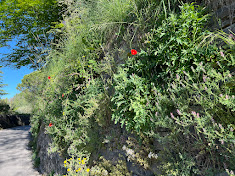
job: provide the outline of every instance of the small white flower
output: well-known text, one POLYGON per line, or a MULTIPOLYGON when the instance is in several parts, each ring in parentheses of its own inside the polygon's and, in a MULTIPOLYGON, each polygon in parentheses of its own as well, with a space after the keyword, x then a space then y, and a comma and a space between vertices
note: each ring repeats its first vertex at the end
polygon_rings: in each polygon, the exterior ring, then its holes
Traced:
POLYGON ((148 158, 151 158, 149 159, 153 158, 157 159, 158 157, 158 155, 151 152, 148 154, 148 158))

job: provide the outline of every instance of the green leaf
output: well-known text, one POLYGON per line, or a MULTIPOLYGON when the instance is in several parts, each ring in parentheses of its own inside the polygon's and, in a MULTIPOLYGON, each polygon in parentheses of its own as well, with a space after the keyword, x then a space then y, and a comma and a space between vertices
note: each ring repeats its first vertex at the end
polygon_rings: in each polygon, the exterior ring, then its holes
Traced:
POLYGON ((95 48, 91 47, 86 48, 90 50, 95 50, 95 48))

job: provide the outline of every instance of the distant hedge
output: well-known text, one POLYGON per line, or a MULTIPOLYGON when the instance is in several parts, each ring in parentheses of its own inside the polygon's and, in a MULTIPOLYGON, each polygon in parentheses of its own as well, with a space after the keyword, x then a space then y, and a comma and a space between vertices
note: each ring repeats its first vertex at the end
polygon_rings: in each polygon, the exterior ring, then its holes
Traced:
POLYGON ((23 126, 28 125, 30 124, 29 119, 30 121, 30 115, 28 114, 19 114, 15 115, 0 115, 0 128, 3 128, 4 129, 13 127, 18 126, 23 126))

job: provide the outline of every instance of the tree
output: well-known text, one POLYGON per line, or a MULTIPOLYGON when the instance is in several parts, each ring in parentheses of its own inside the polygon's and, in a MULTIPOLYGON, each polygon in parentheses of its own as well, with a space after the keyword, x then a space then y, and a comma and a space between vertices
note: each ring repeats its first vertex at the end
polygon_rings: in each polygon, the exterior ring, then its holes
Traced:
POLYGON ((18 41, 15 48, 12 53, 4 55, 6 56, 0 59, 4 64, 9 65, 13 63, 16 68, 20 68, 21 66, 30 65, 31 68, 41 67, 41 61, 45 60, 45 56, 47 55, 47 49, 51 47, 51 42, 55 42, 57 37, 55 34, 49 32, 51 29, 62 26, 61 19, 62 21, 62 14, 65 4, 61 5, 55 0, 0 0, 0 47, 8 46, 8 42, 14 40, 12 39, 17 39, 18 41))
POLYGON ((13 108, 19 112, 22 110, 22 112, 24 111, 28 113, 30 113, 35 105, 36 101, 37 103, 37 98, 41 96, 44 86, 46 82, 44 81, 46 81, 44 72, 42 70, 38 70, 29 74, 24 76, 24 77, 21 81, 21 83, 17 85, 16 89, 21 91, 21 93, 14 96, 11 104, 12 108, 13 108))
POLYGON ((43 86, 44 86, 45 82, 45 79, 43 79, 45 76, 43 72, 39 70, 38 70, 36 71, 35 71, 27 75, 26 74, 22 80, 21 80, 22 82, 17 85, 16 89, 23 92, 23 91, 27 90, 35 96, 36 95, 40 94, 43 86))
POLYGON ((20 92, 22 93, 17 94, 9 101, 8 102, 8 103, 13 111, 20 113, 25 113, 30 114, 32 112, 33 106, 34 105, 33 102, 26 99, 25 92, 20 92))
MULTIPOLYGON (((0 96, 7 94, 9 93, 7 93, 2 89, 1 88, 7 85, 8 84, 3 84, 2 80, 2 76, 0 75, 0 96)), ((0 73, 0 74, 4 74, 3 73, 1 70, 0 73)), ((1 69, 1 65, 0 67, 1 69)))

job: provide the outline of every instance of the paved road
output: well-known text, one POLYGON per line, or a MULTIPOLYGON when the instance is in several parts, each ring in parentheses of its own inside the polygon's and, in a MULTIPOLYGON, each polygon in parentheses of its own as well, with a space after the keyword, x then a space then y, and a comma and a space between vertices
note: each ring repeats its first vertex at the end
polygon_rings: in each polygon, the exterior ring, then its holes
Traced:
POLYGON ((30 126, 21 126, 17 127, 7 129, 1 130, 0 131, 0 176, 40 176, 40 174, 34 169, 33 168, 32 155, 32 151, 29 150, 28 143, 30 139, 30 135, 29 130, 30 130, 30 126))

